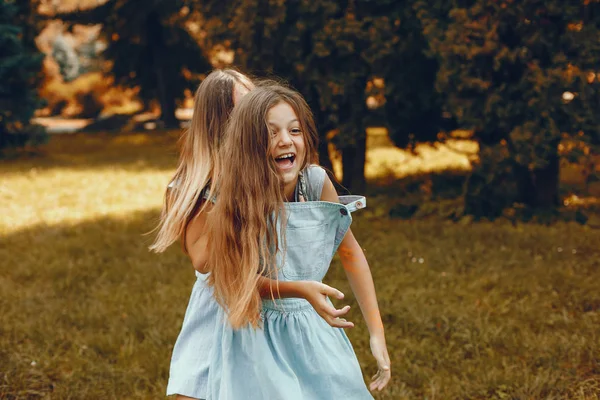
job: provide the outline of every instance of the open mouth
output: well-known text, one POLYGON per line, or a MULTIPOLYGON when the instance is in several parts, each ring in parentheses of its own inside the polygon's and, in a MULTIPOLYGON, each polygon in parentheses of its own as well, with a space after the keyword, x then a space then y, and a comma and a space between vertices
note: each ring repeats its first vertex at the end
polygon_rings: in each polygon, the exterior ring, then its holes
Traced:
POLYGON ((293 153, 286 153, 275 157, 275 161, 280 169, 288 169, 292 167, 293 167, 296 157, 297 156, 293 153))

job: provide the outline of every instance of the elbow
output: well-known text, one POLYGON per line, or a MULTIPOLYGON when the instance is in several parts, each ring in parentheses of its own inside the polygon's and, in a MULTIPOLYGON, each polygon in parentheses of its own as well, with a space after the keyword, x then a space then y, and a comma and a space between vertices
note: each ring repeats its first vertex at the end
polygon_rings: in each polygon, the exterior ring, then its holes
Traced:
POLYGON ((354 248, 350 246, 347 246, 341 245, 338 250, 338 254, 342 263, 352 263, 356 261, 359 257, 359 252, 354 248))
POLYGON ((350 247, 340 248, 339 254, 342 265, 344 269, 347 273, 354 273, 358 272, 364 268, 367 264, 365 259, 364 254, 361 250, 354 249, 350 247))

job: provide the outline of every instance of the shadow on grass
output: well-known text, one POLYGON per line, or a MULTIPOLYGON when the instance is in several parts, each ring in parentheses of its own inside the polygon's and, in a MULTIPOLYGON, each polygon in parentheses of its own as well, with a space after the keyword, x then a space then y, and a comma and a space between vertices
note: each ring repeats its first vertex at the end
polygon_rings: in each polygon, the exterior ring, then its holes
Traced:
MULTIPOLYGON (((466 186, 471 172, 461 169, 449 168, 442 171, 423 172, 396 179, 391 177, 371 181, 367 191, 368 196, 385 199, 386 213, 380 211, 379 215, 388 215, 393 218, 408 219, 436 218, 456 221, 464 217, 472 218, 465 211, 465 203, 464 199, 466 186)), ((547 225, 562 221, 572 221, 596 228, 600 228, 600 198, 591 195, 583 185, 575 185, 562 182, 559 191, 562 205, 549 209, 533 209, 517 203, 505 209, 499 216, 481 215, 476 218, 487 218, 491 219, 502 218, 514 222, 529 222, 547 225)), ((488 198, 482 197, 476 200, 486 202, 488 198)))
POLYGON ((367 191, 369 195, 383 195, 391 197, 400 197, 415 196, 419 199, 426 197, 430 199, 440 199, 455 198, 461 196, 463 192, 463 187, 471 172, 463 169, 453 168, 449 168, 442 171, 426 172, 422 172, 410 175, 399 179, 391 177, 372 180, 369 184, 367 191))
POLYGON ((132 213, 123 219, 105 218, 73 225, 37 226, 4 237, 0 246, 1 271, 0 286, 0 306, 2 310, 0 325, 0 361, 4 378, 0 386, 0 398, 40 398, 49 393, 54 398, 156 398, 164 396, 170 355, 195 277, 189 263, 175 247, 161 256, 146 251, 151 237, 140 235, 151 229, 159 211, 132 213))
POLYGON ((448 169, 444 171, 426 172, 410 175, 400 179, 388 178, 371 180, 366 191, 367 198, 371 199, 367 213, 373 212, 380 217, 386 216, 403 219, 420 218, 436 215, 442 219, 455 219, 452 215, 459 215, 464 211, 462 198, 464 185, 468 177, 469 172, 461 169, 448 169))

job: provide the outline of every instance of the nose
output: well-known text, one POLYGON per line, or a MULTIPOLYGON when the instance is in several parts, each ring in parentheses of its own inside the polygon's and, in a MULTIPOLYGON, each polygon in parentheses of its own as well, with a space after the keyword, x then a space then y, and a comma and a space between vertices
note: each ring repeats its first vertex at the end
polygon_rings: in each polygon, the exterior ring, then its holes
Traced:
POLYGON ((283 129, 282 131, 281 129, 278 139, 278 145, 281 147, 289 147, 292 143, 292 139, 287 129, 283 129))

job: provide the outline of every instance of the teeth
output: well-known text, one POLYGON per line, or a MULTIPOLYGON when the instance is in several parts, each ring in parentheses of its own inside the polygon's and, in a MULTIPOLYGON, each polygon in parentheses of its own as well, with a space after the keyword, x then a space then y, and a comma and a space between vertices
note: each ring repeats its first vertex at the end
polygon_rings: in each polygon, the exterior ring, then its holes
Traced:
POLYGON ((288 153, 277 157, 277 159, 291 158, 295 155, 292 153, 288 153))

